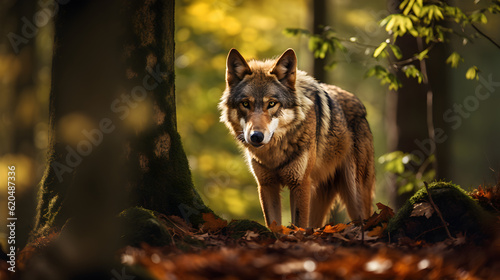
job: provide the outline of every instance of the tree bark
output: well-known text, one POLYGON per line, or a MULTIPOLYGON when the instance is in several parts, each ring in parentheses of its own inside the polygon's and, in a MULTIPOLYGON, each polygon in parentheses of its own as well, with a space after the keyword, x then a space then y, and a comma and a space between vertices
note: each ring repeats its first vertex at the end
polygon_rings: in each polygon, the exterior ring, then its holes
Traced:
MULTIPOLYGON (((420 164, 424 161, 436 151, 436 160, 440 164, 436 178, 446 178, 449 155, 449 141, 432 146, 428 130, 427 119, 427 93, 429 88, 423 84, 419 84, 415 78, 407 78, 402 71, 397 71, 396 74, 403 86, 399 90, 389 92, 387 98, 386 122, 388 145, 388 150, 393 152, 397 150, 413 154, 420 159, 420 164)), ((429 85, 433 92, 433 115, 434 127, 445 129, 442 118, 443 110, 440 105, 445 104, 449 96, 446 85, 446 76, 447 66, 444 60, 445 46, 435 46, 430 53, 430 57, 426 59, 429 85)), ((391 204, 398 210, 413 193, 399 194, 395 176, 390 175, 388 181, 388 191, 391 204)), ((407 35, 397 39, 396 44, 401 50, 403 55, 402 61, 419 52, 417 38, 407 35)), ((401 0, 390 0, 388 6, 392 8, 391 13, 397 12, 401 0)), ((409 167, 415 173, 419 171, 419 164, 414 164, 409 167)), ((418 61, 413 64, 420 70, 418 61)), ((433 168, 432 164, 425 169, 433 168)))
POLYGON ((73 1, 59 5, 59 11, 55 19, 55 38, 50 99, 50 131, 49 158, 46 171, 40 185, 38 210, 34 236, 38 236, 52 229, 59 229, 71 218, 91 226, 99 220, 104 222, 129 206, 140 206, 168 215, 179 215, 196 226, 202 221, 201 213, 211 211, 203 203, 193 185, 187 160, 176 127, 174 81, 174 0, 154 1, 73 1))
MULTIPOLYGON (((313 30, 314 34, 322 34, 323 30, 322 26, 326 26, 328 23, 326 18, 327 8, 327 0, 316 0, 309 3, 312 5, 312 13, 313 17, 311 30, 313 30)), ((319 81, 324 83, 328 83, 325 67, 325 59, 314 58, 313 63, 313 77, 319 81)))

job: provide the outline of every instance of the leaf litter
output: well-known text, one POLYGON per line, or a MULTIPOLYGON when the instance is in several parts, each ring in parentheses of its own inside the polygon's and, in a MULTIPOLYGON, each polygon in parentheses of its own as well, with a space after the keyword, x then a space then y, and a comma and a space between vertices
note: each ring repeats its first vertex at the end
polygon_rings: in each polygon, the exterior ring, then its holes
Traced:
MULTIPOLYGON (((347 223, 329 224, 321 228, 301 228, 293 225, 284 226, 273 223, 268 229, 253 221, 241 220, 228 222, 210 213, 203 215, 204 223, 196 229, 176 216, 157 215, 158 219, 172 240, 167 246, 153 246, 146 243, 122 248, 117 253, 117 260, 130 271, 134 271, 134 279, 407 279, 500 279, 500 236, 498 232, 500 201, 500 191, 496 188, 481 188, 471 193, 471 197, 496 217, 496 224, 490 227, 496 233, 478 243, 465 232, 454 232, 453 237, 436 242, 426 239, 421 235, 392 235, 388 229, 389 221, 396 215, 390 207, 377 202, 378 210, 367 220, 347 223)), ((57 237, 57 232, 31 242, 19 255, 23 258, 19 268, 57 237)), ((425 222, 437 215, 432 205, 425 201, 413 204, 410 218, 425 222)))
MULTIPOLYGON (((465 235, 459 234, 452 240, 448 239, 438 243, 429 243, 424 240, 415 240, 407 237, 391 240, 386 230, 388 222, 394 215, 393 209, 378 202, 378 211, 364 222, 353 222, 346 224, 329 224, 321 228, 300 228, 293 225, 286 227, 274 223, 270 226, 271 234, 264 234, 249 230, 241 237, 236 239, 230 238, 223 232, 228 223, 207 214, 202 230, 190 233, 203 242, 204 247, 193 246, 188 249, 180 249, 173 245, 159 248, 144 244, 140 247, 126 247, 120 253, 124 265, 146 269, 154 279, 498 279, 500 272, 500 238, 495 238, 484 244, 469 243, 465 235)), ((433 215, 432 208, 424 203, 415 207, 413 211, 417 216, 433 215)))

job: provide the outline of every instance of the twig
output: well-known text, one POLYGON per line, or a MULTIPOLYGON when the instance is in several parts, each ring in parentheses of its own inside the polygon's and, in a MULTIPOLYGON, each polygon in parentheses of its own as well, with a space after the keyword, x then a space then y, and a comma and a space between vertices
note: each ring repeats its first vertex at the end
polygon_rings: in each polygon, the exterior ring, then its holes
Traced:
POLYGON ((364 238, 365 240, 364 234, 365 232, 364 231, 365 223, 364 225, 364 221, 360 216, 361 222, 361 229, 362 241, 362 245, 364 245, 364 240, 365 242, 364 238))
MULTIPOLYGON (((438 169, 438 164, 436 156, 436 149, 435 130, 433 118, 433 92, 432 88, 428 79, 426 60, 422 59, 420 62, 420 70, 423 76, 423 83, 427 91, 426 96, 426 113, 428 134, 429 138, 434 149, 431 153, 431 155, 434 155, 435 159, 432 163, 434 169, 437 175, 438 169)), ((424 46, 422 37, 418 37, 417 42, 418 48, 420 52, 424 51, 423 48, 424 46)), ((430 49, 434 46, 433 44, 426 49, 430 49)))
POLYGON ((417 240, 421 237, 428 233, 442 228, 446 226, 441 225, 441 226, 436 227, 425 231, 420 234, 413 239, 415 240, 417 240))
MULTIPOLYGON (((404 65, 403 66, 418 60, 423 61, 423 58, 422 60, 418 58, 418 57, 415 53, 415 55, 407 59, 398 61, 392 61, 393 64, 395 64, 396 68, 400 67, 400 65, 404 65)), ((423 46, 419 46, 419 53, 423 51, 425 51, 429 52, 432 50, 436 43, 435 42, 431 42, 427 48, 423 49, 423 46)), ((417 38, 421 39, 421 37, 419 37, 417 38)))
POLYGON ((498 48, 500 49, 500 44, 496 43, 493 39, 484 33, 473 24, 470 25, 481 35, 489 41, 498 48))
POLYGON ((451 234, 448 228, 447 224, 442 215, 436 204, 434 203, 431 195, 429 189, 427 182, 424 181, 425 188, 426 188, 429 199, 431 204, 441 220, 443 224, 447 234, 450 239, 454 239, 451 234))

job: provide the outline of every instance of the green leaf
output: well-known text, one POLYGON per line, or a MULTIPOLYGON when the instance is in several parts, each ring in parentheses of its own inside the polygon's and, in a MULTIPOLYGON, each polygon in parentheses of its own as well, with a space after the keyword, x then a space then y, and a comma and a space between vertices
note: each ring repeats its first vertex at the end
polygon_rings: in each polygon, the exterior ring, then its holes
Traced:
POLYGON ((341 51, 343 52, 347 52, 347 48, 345 47, 339 39, 335 38, 333 38, 332 41, 333 41, 333 45, 341 51))
POLYGON ((332 62, 324 66, 324 69, 328 71, 335 69, 336 65, 337 67, 337 63, 336 61, 332 61, 332 62))
POLYGON ((403 12, 404 15, 408 15, 408 14, 411 10, 415 2, 415 0, 410 0, 409 4, 408 4, 403 12))
POLYGON ((312 35, 309 39, 308 46, 310 51, 314 52, 314 56, 315 58, 319 58, 321 53, 321 48, 323 44, 323 40, 317 35, 312 35))
POLYGON ((387 32, 391 31, 396 24, 399 20, 399 16, 398 18, 397 15, 391 15, 387 17, 386 25, 385 29, 387 32))
POLYGON ((400 174, 404 172, 404 164, 399 160, 395 160, 386 164, 386 171, 397 174, 400 174))
POLYGON ((402 68, 402 71, 405 73, 406 77, 410 77, 415 78, 417 79, 418 83, 422 83, 423 79, 423 75, 420 70, 415 67, 415 65, 409 64, 411 65, 407 65, 402 68))
POLYGON ((373 54, 373 57, 376 58, 384 51, 388 44, 386 43, 388 42, 382 42, 377 49, 376 48, 373 54))
POLYGON ((478 73, 479 69, 475 66, 471 66, 467 71, 465 75, 466 77, 466 79, 472 80, 474 79, 478 80, 478 73))
POLYGON ((422 8, 422 4, 418 3, 422 1, 416 1, 418 2, 414 4, 412 8, 413 11, 416 16, 419 17, 421 16, 422 8))
POLYGON ((307 36, 311 34, 308 30, 304 29, 296 28, 286 28, 283 30, 283 34, 290 37, 295 36, 301 35, 305 35, 307 36))
POLYGON ((399 47, 397 45, 389 44, 389 46, 391 49, 394 55, 397 59, 402 59, 403 56, 401 51, 399 47))
POLYGON ((422 60, 428 57, 427 55, 429 51, 429 49, 426 49, 421 52, 417 54, 416 53, 416 57, 420 60, 422 60))
POLYGON ((453 68, 457 68, 459 63, 464 61, 464 60, 457 52, 453 52, 447 59, 446 62, 447 64, 451 64, 452 69, 453 68))
POLYGON ((379 162, 384 165, 384 169, 389 172, 397 174, 401 174, 403 173, 405 168, 404 165, 403 160, 402 160, 406 154, 405 154, 401 151, 396 151, 389 153, 385 154, 380 157, 379 158, 379 162))
POLYGON ((379 65, 376 65, 368 70, 365 75, 365 77, 367 77, 376 76, 380 81, 381 85, 389 84, 389 89, 395 90, 399 89, 402 85, 400 81, 395 75, 391 73, 385 68, 379 65))
POLYGON ((489 8, 488 6, 488 11, 493 14, 495 14, 500 13, 500 5, 498 4, 492 4, 489 8))
POLYGON ((409 0, 405 0, 399 5, 399 9, 401 10, 408 4, 409 0))
POLYGON ((324 59, 329 49, 329 45, 328 42, 323 42, 319 51, 320 51, 319 54, 319 58, 324 59))
POLYGON ((377 65, 371 68, 366 72, 365 77, 377 76, 378 77, 386 75, 386 74, 388 71, 387 69, 379 65, 377 65))
POLYGON ((485 14, 481 14, 481 18, 480 19, 481 23, 486 24, 487 22, 487 18, 485 14))
POLYGON ((485 14, 483 12, 479 11, 474 11, 469 17, 470 21, 473 22, 480 22, 484 24, 488 23, 487 22, 487 18, 485 14))
POLYGON ((387 163, 385 162, 401 159, 407 154, 405 154, 401 151, 396 151, 388 153, 387 153, 379 157, 378 161, 382 164, 387 163))
MULTIPOLYGON (((435 20, 440 20, 444 19, 444 17, 442 13, 442 8, 436 5, 429 5, 430 10, 432 11, 432 15, 435 20)), ((432 17, 428 18, 431 19, 432 19, 432 17)))
MULTIPOLYGON (((389 85, 389 90, 395 90, 395 91, 402 87, 402 84, 400 80, 394 74, 390 73, 387 76, 388 81, 389 85)), ((382 79, 381 84, 385 84, 386 83, 384 79, 383 81, 382 79)))

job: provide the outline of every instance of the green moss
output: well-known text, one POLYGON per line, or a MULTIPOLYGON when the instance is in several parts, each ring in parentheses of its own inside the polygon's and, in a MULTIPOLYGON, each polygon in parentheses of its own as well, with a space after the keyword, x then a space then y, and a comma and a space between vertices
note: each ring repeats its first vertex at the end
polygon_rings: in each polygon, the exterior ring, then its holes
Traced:
POLYGON ((238 239, 243 237, 248 231, 252 231, 258 234, 262 237, 273 237, 272 232, 266 227, 254 221, 250 220, 232 220, 226 228, 228 234, 231 238, 238 239))
MULTIPOLYGON (((483 237, 489 235, 493 224, 491 215, 479 206, 477 202, 470 197, 465 191, 458 186, 449 182, 434 182, 429 185, 429 191, 434 202, 442 214, 444 220, 448 223, 448 227, 453 236, 460 233, 470 236, 479 236, 483 237)), ((407 236, 411 238, 423 239, 429 241, 440 241, 446 239, 447 234, 439 217, 435 212, 429 219, 424 216, 410 217, 416 203, 429 202, 429 199, 426 188, 422 188, 409 199, 390 222, 388 226, 389 233, 396 238, 400 236, 407 236)))
POLYGON ((147 243, 153 246, 164 246, 170 244, 172 238, 166 227, 161 222, 155 215, 153 211, 145 209, 141 207, 133 207, 125 210, 118 215, 122 225, 123 233, 121 237, 126 244, 134 246, 138 246, 143 242, 147 243))

